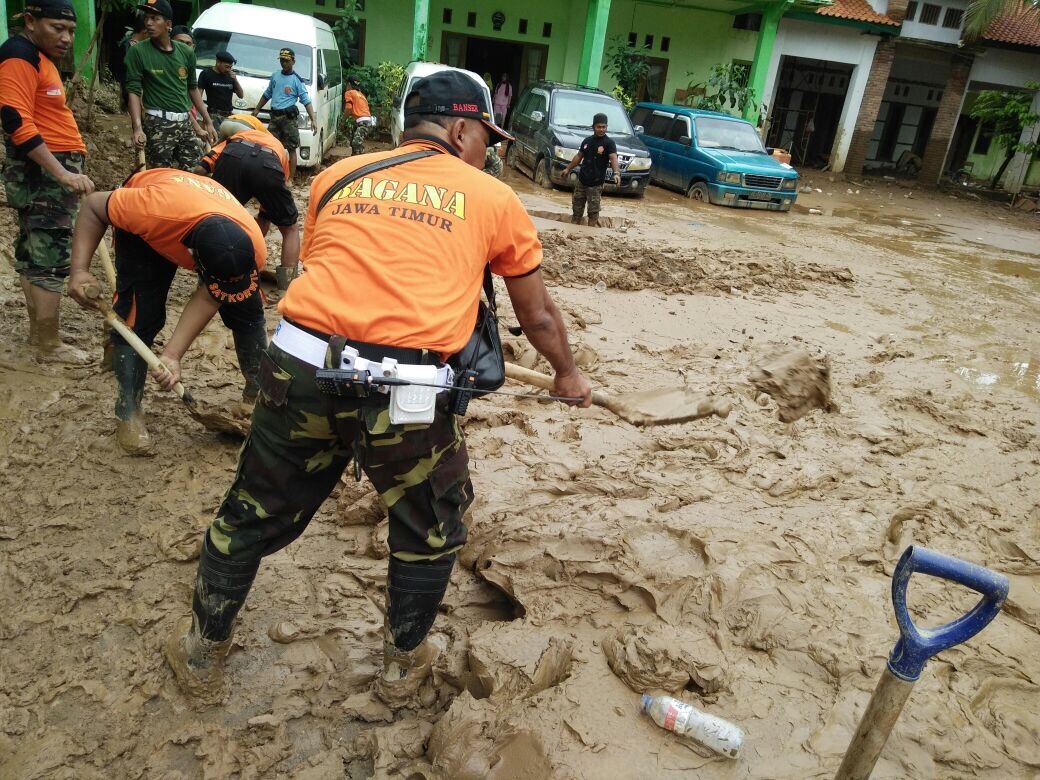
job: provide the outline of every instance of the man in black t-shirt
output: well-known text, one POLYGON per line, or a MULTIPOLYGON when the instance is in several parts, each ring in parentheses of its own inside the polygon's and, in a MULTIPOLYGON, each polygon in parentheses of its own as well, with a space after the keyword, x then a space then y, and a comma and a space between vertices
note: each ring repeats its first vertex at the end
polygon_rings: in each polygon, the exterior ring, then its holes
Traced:
POLYGON ((233 112, 232 105, 232 93, 242 99, 244 92, 231 68, 236 62, 234 57, 226 51, 222 50, 216 53, 215 58, 216 62, 212 68, 204 70, 198 77, 198 86, 205 96, 208 110, 215 127, 219 129, 220 124, 233 112))
POLYGON ((585 209, 588 203, 588 223, 590 227, 600 227, 599 216, 602 190, 608 170, 612 171, 612 178, 615 185, 620 185, 620 177, 616 145, 606 134, 607 128, 607 116, 599 112, 593 119, 594 134, 583 140, 576 155, 564 170, 564 177, 569 176, 572 170, 579 165, 578 178, 572 196, 572 223, 580 225, 585 209))

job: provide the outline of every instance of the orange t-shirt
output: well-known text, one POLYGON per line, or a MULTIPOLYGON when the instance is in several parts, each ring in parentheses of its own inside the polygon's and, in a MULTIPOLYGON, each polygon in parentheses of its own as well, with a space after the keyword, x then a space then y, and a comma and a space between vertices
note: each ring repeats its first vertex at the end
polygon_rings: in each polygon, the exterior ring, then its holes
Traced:
POLYGON ((290 173, 288 154, 281 142, 265 129, 263 130, 246 130, 238 132, 228 140, 220 142, 201 158, 200 165, 212 174, 217 161, 227 144, 239 140, 248 141, 271 150, 276 154, 284 172, 285 179, 288 181, 290 173))
POLYGON ((62 80, 55 64, 30 41, 22 35, 16 35, 0 45, 0 112, 4 131, 22 155, 44 143, 51 152, 87 152, 72 112, 66 105, 62 80))
POLYGON ((278 306, 281 313, 297 323, 325 333, 376 344, 433 350, 448 355, 462 348, 473 333, 485 265, 490 262, 492 272, 502 276, 523 276, 539 268, 543 252, 533 223, 512 188, 429 141, 410 141, 395 150, 341 160, 314 178, 306 219, 301 257, 307 271, 294 281, 278 306), (435 149, 441 153, 386 169, 358 179, 339 192, 319 214, 315 212, 322 197, 340 178, 363 164, 421 149, 435 149))
POLYGON ((181 267, 194 270, 195 263, 183 239, 201 221, 210 216, 226 216, 245 229, 253 244, 257 270, 263 269, 267 254, 266 244, 255 220, 225 188, 208 178, 177 170, 159 168, 144 171, 135 175, 120 188, 112 192, 107 203, 107 212, 110 224, 140 237, 163 257, 181 267))
POLYGON ((350 112, 353 118, 356 119, 367 116, 371 116, 369 104, 364 94, 358 90, 353 89, 347 91, 344 96, 345 108, 345 112, 350 112))

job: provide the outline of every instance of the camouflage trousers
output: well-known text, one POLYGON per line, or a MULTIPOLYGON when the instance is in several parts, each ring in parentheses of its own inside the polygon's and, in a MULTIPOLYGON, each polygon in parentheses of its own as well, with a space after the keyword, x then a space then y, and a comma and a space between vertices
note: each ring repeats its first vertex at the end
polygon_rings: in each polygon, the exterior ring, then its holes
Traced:
POLYGON ((576 219, 581 219, 584 213, 587 202, 588 207, 588 215, 590 220, 598 218, 601 208, 601 197, 604 185, 589 186, 582 184, 580 180, 575 183, 572 198, 572 216, 576 219))
MULTIPOLYGON (((18 213, 18 232, 14 242, 15 269, 33 285, 58 294, 63 292, 65 279, 69 274, 72 230, 79 205, 79 196, 61 186, 34 161, 16 155, 12 146, 7 144, 4 168, 4 184, 8 203, 18 213)), ((53 154, 67 170, 82 174, 84 170, 84 156, 78 152, 57 152, 53 154)))
POLYGON ((503 159, 499 156, 497 147, 488 147, 486 153, 483 167, 483 171, 496 178, 501 178, 504 168, 503 159))
POLYGON ((389 515, 389 546, 392 556, 404 561, 432 560, 457 551, 466 542, 467 530, 462 518, 473 499, 465 440, 455 415, 446 409, 446 393, 441 395, 432 425, 396 425, 389 423, 388 396, 377 393, 366 399, 343 398, 322 393, 315 384, 315 369, 271 344, 262 359, 259 373, 260 395, 254 408, 249 436, 242 448, 234 482, 225 495, 208 533, 212 546, 234 560, 248 561, 272 554, 298 538, 354 458, 382 498, 389 515))
POLYGON ((189 120, 172 121, 144 113, 143 120, 143 129, 147 137, 145 148, 146 161, 148 168, 177 168, 189 171, 199 164, 202 152, 189 120))
POLYGON ((368 123, 360 123, 355 121, 350 143, 352 155, 359 155, 364 153, 364 142, 370 133, 372 128, 368 123))
POLYGON ((298 149, 301 144, 298 125, 297 118, 284 115, 271 116, 268 126, 268 130, 279 140, 288 152, 298 149))

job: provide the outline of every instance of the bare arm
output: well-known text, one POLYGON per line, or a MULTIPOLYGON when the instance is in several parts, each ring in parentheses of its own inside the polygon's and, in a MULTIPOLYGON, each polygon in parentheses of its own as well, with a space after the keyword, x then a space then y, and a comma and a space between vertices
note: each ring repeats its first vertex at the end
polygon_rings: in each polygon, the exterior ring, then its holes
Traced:
POLYGON ((238 81, 236 74, 232 73, 230 75, 233 85, 233 90, 235 95, 240 98, 244 98, 244 91, 242 87, 238 81))
POLYGON ((77 303, 85 308, 96 308, 95 303, 85 295, 85 287, 89 285, 99 286, 98 281, 90 272, 90 264, 94 254, 108 227, 107 202, 111 192, 96 192, 83 199, 74 228, 71 250, 71 264, 68 293, 77 303))
POLYGON ((609 155, 609 163, 614 175, 613 179, 615 184, 620 184, 620 171, 617 153, 616 152, 609 155))
POLYGON ((41 143, 26 154, 29 158, 35 162, 58 183, 65 188, 77 194, 87 195, 93 192, 95 188, 94 182, 86 175, 74 173, 65 168, 50 151, 45 142, 41 143))
POLYGON ((200 91, 197 87, 190 89, 188 93, 192 103, 203 120, 206 134, 211 144, 216 143, 217 135, 200 91))
POLYGON ((188 349, 219 309, 220 305, 209 293, 204 286, 199 285, 187 303, 176 325, 173 333, 159 357, 166 368, 166 373, 152 372, 153 378, 166 390, 172 389, 181 376, 180 361, 188 349))
POLYGON ((567 338, 565 327, 559 312, 547 290, 540 270, 522 277, 505 278, 506 287, 516 315, 526 337, 539 353, 546 357, 555 371, 556 392, 561 395, 581 398, 580 406, 587 407, 591 405, 591 388, 588 381, 576 366, 567 338))
POLYGON ((128 110, 131 119, 133 143, 138 149, 144 149, 146 141, 146 136, 143 130, 142 117, 143 114, 141 96, 132 92, 128 92, 128 110))
POLYGON ((583 159, 583 155, 581 151, 579 151, 568 165, 563 172, 563 175, 566 176, 570 174, 572 170, 576 167, 581 163, 583 159))
POLYGON ((262 95, 253 111, 253 116, 258 116, 259 112, 268 101, 268 96, 262 95))

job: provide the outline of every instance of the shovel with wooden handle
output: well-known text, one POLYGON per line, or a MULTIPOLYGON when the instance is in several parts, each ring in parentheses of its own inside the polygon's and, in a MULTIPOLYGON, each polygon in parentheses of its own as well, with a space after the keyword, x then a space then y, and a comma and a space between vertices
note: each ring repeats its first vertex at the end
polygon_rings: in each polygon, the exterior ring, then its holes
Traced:
MULTIPOLYGON (((733 406, 729 402, 685 387, 610 395, 596 390, 592 395, 592 404, 608 410, 631 424, 639 426, 652 426, 681 423, 714 415, 723 418, 728 416, 733 406)), ((506 362, 505 373, 508 378, 551 391, 555 389, 554 379, 550 376, 506 362)))
POLYGON ((834 780, 866 780, 870 775, 913 687, 930 658, 940 652, 968 640, 988 625, 999 611, 1008 594, 1009 582, 1006 576, 975 564, 922 547, 910 546, 902 554, 893 572, 892 589, 893 604, 900 635, 837 773, 834 780), (918 629, 908 611, 906 593, 910 578, 916 571, 961 584, 983 595, 972 610, 944 626, 931 629, 918 629))

